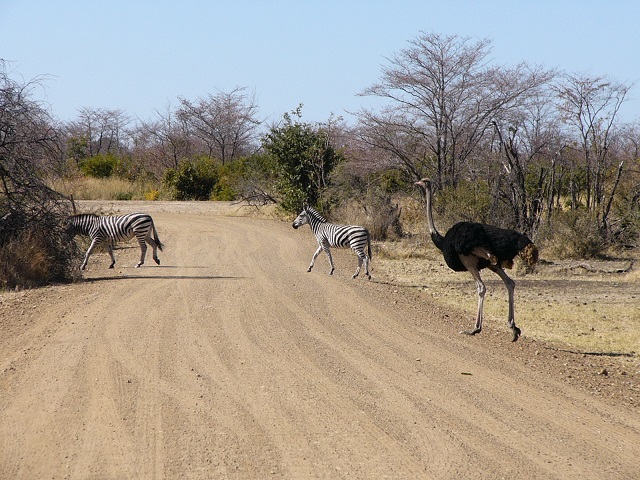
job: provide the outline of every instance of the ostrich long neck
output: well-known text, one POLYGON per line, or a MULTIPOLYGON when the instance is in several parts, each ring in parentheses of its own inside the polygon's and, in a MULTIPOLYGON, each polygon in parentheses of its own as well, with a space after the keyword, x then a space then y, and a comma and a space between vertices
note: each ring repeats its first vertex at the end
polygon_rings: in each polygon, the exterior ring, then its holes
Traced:
POLYGON ((425 185, 427 217, 429 230, 431 235, 432 240, 438 249, 442 250, 442 245, 444 238, 437 230, 434 223, 432 209, 432 193, 431 184, 425 185))

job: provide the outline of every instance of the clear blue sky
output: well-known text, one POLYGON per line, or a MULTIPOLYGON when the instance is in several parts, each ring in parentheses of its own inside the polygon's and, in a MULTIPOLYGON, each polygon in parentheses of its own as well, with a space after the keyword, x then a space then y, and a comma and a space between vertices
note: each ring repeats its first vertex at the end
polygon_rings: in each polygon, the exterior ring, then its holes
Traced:
POLYGON ((396 0, 382 1, 326 0, 319 1, 289 0, 165 1, 161 0, 0 0, 0 58, 11 61, 10 69, 27 81, 39 75, 47 75, 45 92, 37 91, 38 98, 47 102, 53 115, 62 120, 72 120, 82 107, 120 109, 135 118, 150 119, 156 110, 165 111, 168 105, 176 106, 178 95, 191 99, 243 86, 255 93, 261 117, 274 121, 303 103, 303 121, 326 121, 331 114, 346 116, 373 101, 356 94, 378 80, 388 57, 406 47, 421 31, 492 39, 492 58, 499 64, 514 65, 522 61, 593 76, 605 75, 620 82, 635 84, 621 113, 624 120, 640 120, 640 0, 526 1, 396 0))

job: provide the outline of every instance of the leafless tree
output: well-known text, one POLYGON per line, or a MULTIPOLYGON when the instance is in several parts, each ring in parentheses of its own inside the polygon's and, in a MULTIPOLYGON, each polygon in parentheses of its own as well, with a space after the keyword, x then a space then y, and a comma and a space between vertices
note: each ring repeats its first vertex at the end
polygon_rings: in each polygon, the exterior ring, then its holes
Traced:
POLYGON ((98 109, 85 107, 79 110, 77 119, 68 123, 67 128, 67 137, 73 144, 71 155, 78 160, 96 155, 110 153, 121 156, 130 146, 127 128, 131 121, 130 117, 121 110, 98 109))
POLYGON ((39 78, 25 84, 14 80, 8 75, 4 62, 0 62, 0 183, 3 210, 10 213, 15 210, 24 210, 29 205, 40 204, 53 193, 45 185, 40 176, 46 172, 49 162, 59 156, 58 132, 48 112, 36 101, 32 100, 33 89, 41 85, 39 78))
POLYGON ((177 168, 180 161, 190 156, 195 150, 194 142, 189 134, 189 129, 184 119, 180 117, 172 107, 168 105, 165 112, 156 111, 156 119, 148 121, 143 121, 133 133, 133 150, 135 157, 141 161, 147 170, 155 174, 159 179, 167 168, 177 168))
POLYGON ((425 174, 434 177, 439 185, 456 185, 466 162, 491 125, 491 121, 525 102, 553 77, 553 72, 531 67, 524 63, 512 68, 489 66, 490 40, 473 41, 467 37, 423 33, 409 42, 409 47, 389 59, 390 66, 383 68, 381 80, 363 91, 362 95, 376 96, 391 101, 380 113, 365 109, 357 113, 362 126, 360 140, 389 152, 399 160, 401 166, 417 180, 425 174))
POLYGON ((63 219, 69 208, 62 196, 48 187, 44 179, 51 164, 59 161, 61 154, 58 131, 54 122, 41 103, 32 99, 34 89, 41 86, 41 78, 25 83, 14 80, 7 71, 5 62, 0 59, 0 286, 28 286, 45 283, 50 280, 67 278, 73 250, 63 240, 62 229, 63 219))
POLYGON ((534 234, 545 210, 549 211, 558 194, 556 161, 558 152, 567 142, 561 135, 562 129, 549 89, 538 96, 531 96, 528 102, 521 106, 510 110, 503 116, 492 121, 494 132, 486 155, 490 159, 495 158, 502 168, 497 180, 501 197, 509 205, 516 228, 530 235, 534 234))
MULTIPOLYGON (((624 165, 613 166, 617 163, 610 153, 610 147, 616 132, 616 122, 619 110, 622 105, 631 86, 609 80, 604 77, 590 77, 582 75, 565 75, 562 81, 555 86, 559 99, 558 107, 563 118, 578 136, 579 143, 578 147, 583 157, 585 176, 586 207, 599 215, 603 226, 606 226, 610 202, 605 197, 606 178, 613 170, 619 177, 624 165)), ((609 193, 608 198, 612 198, 618 182, 614 181, 614 190, 609 193)))
POLYGON ((257 119, 258 107, 254 95, 245 94, 245 88, 237 87, 228 93, 222 92, 192 101, 185 98, 179 98, 180 104, 177 114, 178 118, 189 125, 191 132, 202 142, 206 149, 203 153, 220 159, 223 164, 240 156, 254 153, 256 132, 261 122, 257 119))

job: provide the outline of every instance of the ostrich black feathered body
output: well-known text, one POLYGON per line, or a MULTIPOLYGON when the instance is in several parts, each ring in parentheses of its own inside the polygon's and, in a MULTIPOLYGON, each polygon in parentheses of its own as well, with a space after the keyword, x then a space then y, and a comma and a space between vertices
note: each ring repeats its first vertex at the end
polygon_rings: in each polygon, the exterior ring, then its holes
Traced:
MULTIPOLYGON (((523 248, 532 242, 528 237, 514 230, 504 229, 490 225, 473 222, 459 222, 449 229, 444 237, 437 233, 431 235, 434 243, 443 253, 446 264, 454 271, 466 271, 467 269, 460 260, 460 255, 472 255, 475 248, 483 248, 496 258, 499 264, 512 262, 513 260, 523 248)), ((478 270, 490 266, 490 259, 478 257, 478 270)))

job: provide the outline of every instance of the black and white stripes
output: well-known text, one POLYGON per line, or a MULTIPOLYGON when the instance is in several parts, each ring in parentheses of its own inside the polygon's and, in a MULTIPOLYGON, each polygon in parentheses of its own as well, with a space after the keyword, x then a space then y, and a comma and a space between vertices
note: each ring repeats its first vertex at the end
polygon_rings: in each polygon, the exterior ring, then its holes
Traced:
POLYGON ((311 262, 308 268, 309 273, 313 267, 316 259, 320 252, 324 250, 328 257, 331 268, 329 275, 333 274, 334 270, 334 265, 329 247, 338 247, 342 248, 351 247, 358 256, 358 266, 353 277, 354 278, 359 275, 361 268, 364 262, 366 276, 370 279, 369 264, 371 257, 371 250, 370 235, 367 229, 361 226, 350 226, 338 225, 327 222, 317 211, 310 207, 305 207, 295 220, 292 226, 296 229, 305 224, 309 224, 317 240, 319 246, 313 255, 311 262), (368 248, 365 253, 365 246, 368 248))
POLYGON ((153 247, 153 258, 156 263, 160 264, 157 254, 157 249, 162 250, 162 245, 158 237, 152 217, 148 214, 138 213, 134 213, 121 216, 100 216, 93 214, 80 214, 69 217, 68 226, 69 232, 73 237, 77 234, 90 236, 91 244, 88 249, 80 269, 84 270, 92 253, 96 247, 102 243, 106 243, 112 262, 109 268, 113 268, 116 261, 113 252, 115 242, 129 240, 135 236, 140 246, 141 252, 140 260, 136 266, 140 267, 144 262, 147 248, 146 242, 153 247))

